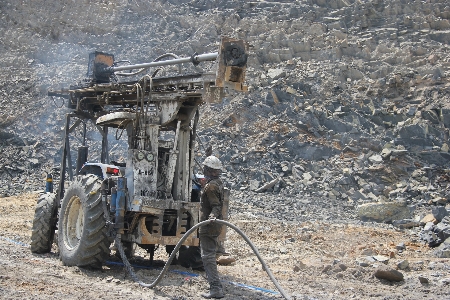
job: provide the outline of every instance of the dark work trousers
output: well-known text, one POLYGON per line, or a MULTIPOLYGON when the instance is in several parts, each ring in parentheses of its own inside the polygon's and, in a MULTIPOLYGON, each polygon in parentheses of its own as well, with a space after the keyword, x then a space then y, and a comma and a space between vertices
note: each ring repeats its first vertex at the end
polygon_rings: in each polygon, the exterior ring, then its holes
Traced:
POLYGON ((200 232, 200 241, 201 255, 206 275, 210 286, 210 290, 222 290, 222 285, 220 281, 218 272, 217 268, 216 257, 216 249, 218 245, 218 240, 217 242, 218 235, 207 234, 200 232))

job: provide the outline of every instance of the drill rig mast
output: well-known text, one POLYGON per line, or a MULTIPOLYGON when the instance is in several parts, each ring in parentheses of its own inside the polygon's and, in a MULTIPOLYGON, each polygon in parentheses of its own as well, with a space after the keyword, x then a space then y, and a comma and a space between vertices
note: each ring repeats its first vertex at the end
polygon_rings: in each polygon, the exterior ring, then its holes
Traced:
MULTIPOLYGON (((49 96, 65 97, 71 112, 67 114, 58 189, 55 194, 45 195, 45 204, 51 208, 52 213, 49 230, 38 233, 33 226, 32 239, 32 252, 50 252, 52 237, 58 223, 58 242, 61 258, 66 265, 99 265, 105 260, 109 252, 112 231, 121 235, 124 245, 137 244, 151 252, 151 258, 156 245, 174 246, 187 230, 199 222, 199 203, 191 197, 194 156, 194 145, 199 115, 199 106, 206 102, 211 103, 221 102, 226 89, 247 91, 244 85, 248 46, 244 41, 223 37, 218 52, 180 58, 173 54, 164 55, 152 62, 143 64, 119 66, 115 64, 113 55, 97 52, 90 54, 87 79, 82 83, 61 91, 49 91, 49 96), (78 125, 91 121, 98 129, 102 137, 100 166, 108 166, 111 175, 97 177, 91 174, 77 175, 88 159, 88 149, 86 145, 86 124, 83 128, 83 146, 78 148, 77 167, 74 175, 71 154, 70 135, 78 125), (216 73, 202 73, 157 77, 158 69, 151 75, 145 75, 137 81, 111 81, 116 76, 136 75, 150 68, 191 62, 196 65, 203 61, 215 61, 217 65, 216 73), (109 149, 108 128, 126 132, 128 146, 125 164, 112 165, 108 158, 109 149), (95 229, 100 233, 87 234, 95 229), (138 70, 133 73, 122 72, 138 70), (173 59, 161 60, 168 57, 173 59)), ((185 241, 185 245, 198 246, 198 237, 192 236, 185 241)), ((44 222, 39 220, 37 207, 34 222, 44 222)))

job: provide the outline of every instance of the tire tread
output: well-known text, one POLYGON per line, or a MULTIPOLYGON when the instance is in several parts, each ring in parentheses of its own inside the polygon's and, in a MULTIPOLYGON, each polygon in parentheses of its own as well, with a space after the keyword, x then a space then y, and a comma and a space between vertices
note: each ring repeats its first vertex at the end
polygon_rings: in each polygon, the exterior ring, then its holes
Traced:
MULTIPOLYGON (((109 249, 110 241, 107 235, 107 230, 100 190, 101 186, 101 181, 94 175, 91 174, 83 176, 79 176, 66 191, 66 197, 63 199, 62 208, 65 208, 65 204, 71 197, 75 195, 79 197, 82 203, 82 207, 85 209, 84 214, 84 226, 81 239, 76 247, 72 250, 67 249, 64 243, 64 228, 59 229, 59 239, 60 257, 64 264, 69 266, 92 267, 101 267, 105 260, 109 257, 110 251, 109 249)), ((61 208, 60 219, 63 223, 64 213, 61 208)))
POLYGON ((47 253, 51 251, 53 240, 54 235, 55 225, 54 215, 56 214, 55 207, 55 195, 50 193, 46 193, 40 195, 36 206, 35 213, 33 220, 33 224, 32 228, 30 249, 34 253, 42 254, 43 253, 47 253))

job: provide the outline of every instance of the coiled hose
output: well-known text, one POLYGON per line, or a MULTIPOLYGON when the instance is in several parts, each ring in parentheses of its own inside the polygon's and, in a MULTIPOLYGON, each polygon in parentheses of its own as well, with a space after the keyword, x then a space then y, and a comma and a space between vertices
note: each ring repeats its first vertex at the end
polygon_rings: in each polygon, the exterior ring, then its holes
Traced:
MULTIPOLYGON (((190 235, 194 232, 200 227, 208 224, 212 221, 208 220, 199 223, 194 226, 187 231, 179 241, 172 252, 170 256, 163 269, 153 283, 147 284, 141 281, 137 276, 134 271, 125 254, 123 246, 121 242, 121 238, 120 234, 117 234, 115 241, 117 247, 124 264, 128 272, 135 282, 144 287, 152 288, 156 286, 162 279, 164 275, 167 271, 171 263, 182 244, 187 238, 190 235)), ((269 268, 260 255, 257 249, 247 236, 236 226, 226 221, 217 219, 213 221, 226 226, 227 226, 233 229, 244 239, 251 248, 261 263, 264 269, 270 278, 281 294, 285 299, 290 300, 290 298, 279 284, 273 275, 269 268)))

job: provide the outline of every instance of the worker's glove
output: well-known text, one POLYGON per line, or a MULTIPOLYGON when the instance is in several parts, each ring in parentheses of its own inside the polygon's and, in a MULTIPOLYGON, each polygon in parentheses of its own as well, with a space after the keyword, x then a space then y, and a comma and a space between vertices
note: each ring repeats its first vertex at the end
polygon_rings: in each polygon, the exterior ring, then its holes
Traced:
POLYGON ((214 222, 216 219, 215 215, 214 214, 210 214, 208 218, 208 219, 210 222, 214 222))

